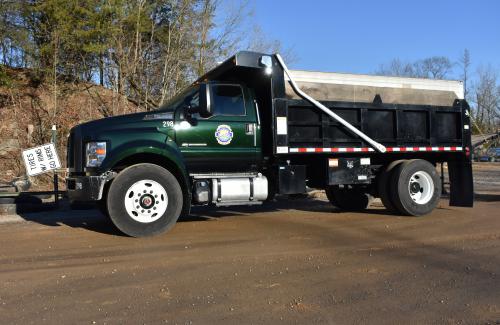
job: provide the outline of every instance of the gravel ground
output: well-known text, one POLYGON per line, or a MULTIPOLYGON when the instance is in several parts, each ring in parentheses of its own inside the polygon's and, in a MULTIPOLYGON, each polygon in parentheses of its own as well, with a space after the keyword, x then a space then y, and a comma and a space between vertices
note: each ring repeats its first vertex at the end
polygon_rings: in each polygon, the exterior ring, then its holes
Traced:
POLYGON ((196 209, 169 233, 155 238, 135 239, 122 236, 96 211, 61 211, 21 215, 30 222, 7 223, 0 226, 0 324, 58 323, 107 324, 237 324, 310 324, 355 324, 362 323, 385 324, 500 324, 500 217, 499 164, 475 164, 476 190, 480 195, 473 209, 449 207, 445 201, 429 216, 418 218, 388 215, 379 203, 365 213, 342 213, 320 198, 277 202, 259 208, 196 209))
POLYGON ((475 192, 480 194, 485 193, 500 193, 500 162, 494 163, 473 163, 473 171, 475 188, 475 192))

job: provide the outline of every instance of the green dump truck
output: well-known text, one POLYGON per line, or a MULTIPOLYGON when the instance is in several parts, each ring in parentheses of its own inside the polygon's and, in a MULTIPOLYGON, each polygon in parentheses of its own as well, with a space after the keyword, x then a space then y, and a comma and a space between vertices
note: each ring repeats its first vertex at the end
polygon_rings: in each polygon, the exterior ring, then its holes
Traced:
POLYGON ((391 213, 415 216, 427 215, 436 207, 441 193, 441 181, 435 165, 446 162, 450 174, 450 205, 471 207, 473 203, 469 108, 458 82, 417 79, 314 73, 288 70, 281 56, 250 52, 239 52, 201 77, 190 86, 155 111, 145 112, 102 119, 75 126, 69 133, 67 164, 69 171, 67 190, 69 198, 74 201, 97 201, 119 230, 131 236, 149 236, 168 231, 182 215, 188 215, 192 205, 213 205, 217 206, 261 204, 279 194, 305 193, 307 187, 325 189, 328 199, 340 209, 359 210, 367 208, 372 197, 379 197, 391 213))

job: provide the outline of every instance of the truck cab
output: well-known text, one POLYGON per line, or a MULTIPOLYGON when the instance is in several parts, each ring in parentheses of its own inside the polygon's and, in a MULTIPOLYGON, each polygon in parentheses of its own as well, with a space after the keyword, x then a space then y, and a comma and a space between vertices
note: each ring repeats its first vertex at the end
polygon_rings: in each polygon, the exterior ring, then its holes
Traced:
POLYGON ((194 85, 182 93, 178 101, 169 105, 168 109, 173 109, 175 118, 175 142, 183 156, 187 169, 192 173, 231 172, 257 171, 261 156, 261 140, 259 119, 255 99, 250 89, 243 85, 235 83, 212 82, 194 85))

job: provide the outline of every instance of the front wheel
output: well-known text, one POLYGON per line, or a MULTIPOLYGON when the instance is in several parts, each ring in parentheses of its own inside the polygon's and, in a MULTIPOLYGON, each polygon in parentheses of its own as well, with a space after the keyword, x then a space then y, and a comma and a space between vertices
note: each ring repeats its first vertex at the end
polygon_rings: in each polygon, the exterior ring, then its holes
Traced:
POLYGON ((131 166, 120 172, 110 185, 106 201, 109 217, 118 229, 129 236, 138 237, 153 236, 167 231, 172 228, 181 214, 183 203, 182 190, 175 176, 165 169, 157 165, 145 163, 131 166))
POLYGON ((414 216, 421 216, 430 213, 437 205, 440 199, 441 185, 440 178, 435 167, 427 161, 419 159, 407 161, 398 165, 391 177, 390 182, 392 186, 391 196, 391 200, 394 205, 402 214, 414 216))

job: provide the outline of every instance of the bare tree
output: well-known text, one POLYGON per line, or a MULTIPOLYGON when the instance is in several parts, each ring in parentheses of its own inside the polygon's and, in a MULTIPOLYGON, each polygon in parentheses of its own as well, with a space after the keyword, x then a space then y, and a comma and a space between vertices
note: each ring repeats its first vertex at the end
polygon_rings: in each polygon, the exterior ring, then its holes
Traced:
MULTIPOLYGON (((65 80, 97 82, 102 86, 112 89, 117 99, 112 108, 105 108, 104 111, 113 115, 122 113, 124 95, 138 105, 140 110, 148 110, 156 107, 237 50, 252 47, 247 46, 252 12, 247 0, 226 1, 222 0, 89 0, 69 1, 63 6, 61 0, 0 0, 0 61, 7 65, 21 66, 17 61, 26 59, 30 68, 37 68, 41 79, 57 75, 65 80)), ((260 31, 260 48, 275 52, 284 50, 279 42, 270 40, 260 31)), ((285 56, 290 56, 291 51, 285 50, 285 56)))
POLYGON ((436 79, 444 79, 449 75, 452 70, 453 66, 452 62, 446 57, 442 56, 435 56, 427 58, 418 61, 414 63, 414 68, 417 72, 417 75, 425 78, 436 79))
POLYGON ((470 87, 468 82, 469 80, 469 71, 471 63, 470 54, 469 50, 467 49, 468 48, 464 49, 463 53, 459 61, 462 71, 461 78, 464 83, 464 98, 468 100, 469 91, 469 87, 470 87))
POLYGON ((380 75, 393 76, 410 77, 419 78, 440 79, 447 78, 452 71, 453 64, 447 57, 439 56, 430 57, 410 63, 412 62, 404 62, 397 58, 392 60, 389 64, 381 64, 375 74, 380 75))
POLYGON ((246 49, 252 51, 267 53, 271 54, 278 53, 286 60, 287 64, 292 64, 298 61, 298 59, 293 47, 285 47, 282 42, 276 39, 271 38, 264 32, 260 26, 254 25, 251 33, 247 41, 246 49))
POLYGON ((498 83, 498 75, 489 64, 488 66, 478 68, 478 80, 476 85, 474 88, 474 100, 475 107, 473 110, 473 117, 477 125, 481 130, 483 132, 494 132, 498 129, 500 120, 500 86, 498 83))
POLYGON ((405 62, 397 58, 392 60, 387 64, 381 64, 378 69, 375 73, 377 75, 391 76, 410 77, 419 77, 416 72, 413 63, 405 62))
POLYGON ((197 36, 199 44, 199 50, 197 54, 198 64, 195 70, 198 76, 210 69, 214 67, 217 63, 242 47, 242 43, 246 37, 247 33, 245 29, 248 21, 253 15, 247 0, 234 1, 210 0, 202 0, 201 11, 200 9, 197 27, 198 32, 197 36))

